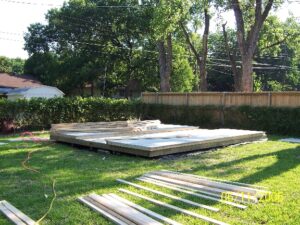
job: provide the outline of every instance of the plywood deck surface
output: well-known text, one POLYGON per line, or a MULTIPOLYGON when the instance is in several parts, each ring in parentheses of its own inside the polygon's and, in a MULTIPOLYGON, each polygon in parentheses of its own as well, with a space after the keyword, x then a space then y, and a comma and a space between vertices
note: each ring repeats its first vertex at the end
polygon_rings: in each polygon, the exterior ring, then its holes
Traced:
POLYGON ((90 147, 95 148, 99 148, 116 152, 120 152, 148 157, 160 156, 169 154, 185 152, 230 145, 260 140, 266 138, 265 132, 256 131, 229 129, 215 129, 211 130, 205 129, 199 129, 195 127, 189 126, 158 124, 158 125, 147 128, 140 131, 130 132, 125 129, 123 133, 119 128, 114 133, 113 129, 106 132, 97 130, 96 132, 92 127, 87 133, 86 129, 73 131, 57 130, 51 132, 51 139, 62 142, 90 147))
POLYGON ((206 129, 196 129, 198 130, 184 131, 179 131, 160 134, 160 133, 155 134, 141 135, 137 135, 136 137, 123 139, 107 140, 107 144, 126 147, 131 147, 131 148, 147 150, 152 151, 158 149, 165 148, 169 148, 188 145, 201 144, 201 142, 218 139, 231 138, 260 134, 260 132, 254 131, 237 130, 227 129, 208 130, 206 129))

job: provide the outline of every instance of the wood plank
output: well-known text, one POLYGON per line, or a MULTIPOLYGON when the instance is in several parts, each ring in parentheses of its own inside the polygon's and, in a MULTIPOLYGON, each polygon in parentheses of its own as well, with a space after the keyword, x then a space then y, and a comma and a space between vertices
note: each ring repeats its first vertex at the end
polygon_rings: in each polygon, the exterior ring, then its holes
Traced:
POLYGON ((159 201, 145 196, 132 192, 125 189, 119 189, 119 191, 126 193, 133 196, 138 197, 142 199, 146 200, 155 204, 161 206, 171 209, 172 209, 181 213, 197 218, 204 220, 204 221, 219 225, 228 225, 228 224, 214 219, 197 213, 195 213, 191 211, 183 209, 182 208, 159 201))
POLYGON ((105 210, 101 209, 101 208, 96 206, 86 199, 82 197, 79 197, 78 200, 82 203, 86 205, 90 208, 99 213, 116 224, 119 225, 128 225, 128 223, 126 223, 121 220, 115 216, 111 214, 105 210))
POLYGON ((8 202, 7 201, 3 201, 2 204, 4 204, 4 206, 12 212, 19 218, 28 225, 35 225, 36 223, 35 221, 30 218, 22 212, 16 208, 8 202))
POLYGON ((143 207, 125 199, 118 196, 118 195, 113 194, 110 194, 106 195, 102 195, 105 197, 111 197, 116 199, 138 210, 150 216, 166 223, 172 225, 183 225, 173 220, 163 216, 150 210, 143 207))
POLYGON ((261 186, 257 185, 249 184, 240 182, 232 181, 225 180, 216 178, 201 176, 199 175, 189 174, 177 172, 172 171, 168 170, 160 170, 162 171, 171 172, 175 173, 184 174, 189 176, 202 178, 207 179, 208 179, 221 182, 226 183, 242 186, 247 187, 264 191, 269 192, 266 187, 261 186))
POLYGON ((182 186, 195 189, 198 191, 203 191, 207 192, 204 194, 208 194, 217 197, 221 197, 222 194, 227 195, 229 195, 233 196, 234 200, 239 201, 244 203, 247 202, 257 203, 258 199, 254 196, 228 191, 222 189, 210 187, 204 185, 186 182, 187 181, 178 180, 162 176, 147 174, 143 175, 157 180, 161 180, 166 182, 171 183, 178 185, 178 184, 182 186))
POLYGON ((223 182, 212 181, 208 179, 198 177, 194 176, 190 176, 186 174, 182 173, 175 172, 169 171, 155 171, 150 173, 151 174, 155 174, 168 177, 171 178, 189 182, 197 184, 205 185, 206 186, 219 188, 227 191, 231 191, 240 193, 249 194, 256 196, 262 196, 266 192, 265 191, 252 188, 248 187, 242 187, 237 185, 222 183, 223 182))
POLYGON ((98 207, 112 215, 118 218, 122 221, 129 225, 136 225, 136 224, 129 220, 125 217, 119 214, 103 205, 91 198, 92 197, 87 196, 86 199, 93 204, 98 207))
POLYGON ((114 211, 122 216, 127 218, 129 220, 138 225, 162 225, 162 224, 147 216, 137 210, 134 209, 130 207, 125 204, 115 201, 112 201, 105 198, 101 196, 94 194, 90 194, 89 197, 110 209, 110 210, 114 211))
POLYGON ((183 185, 177 184, 162 180, 160 180, 146 176, 148 174, 145 174, 141 177, 144 178, 148 178, 156 181, 157 182, 162 182, 174 187, 182 189, 191 191, 200 193, 210 196, 218 197, 219 199, 220 195, 221 194, 218 194, 214 193, 201 190, 191 187, 188 187, 183 185))
POLYGON ((16 225, 26 225, 26 223, 24 222, 19 218, 12 212, 7 208, 6 207, 3 203, 3 201, 1 201, 0 204, 0 210, 10 221, 16 225))
POLYGON ((131 182, 126 181, 121 179, 117 179, 117 181, 121 183, 130 185, 135 187, 139 189, 147 190, 148 191, 162 196, 167 197, 171 199, 186 203, 187 204, 198 207, 213 211, 218 213, 219 209, 202 204, 197 203, 189 200, 185 199, 169 194, 165 193, 155 190, 146 187, 141 185, 135 184, 131 182))
POLYGON ((149 183, 159 186, 163 187, 180 192, 192 195, 193 196, 199 197, 201 198, 210 200, 215 201, 229 205, 242 209, 246 209, 247 207, 247 206, 232 202, 223 200, 219 198, 209 196, 201 194, 196 193, 191 191, 186 190, 172 186, 167 183, 158 181, 153 179, 148 178, 144 177, 146 178, 141 177, 136 179, 138 180, 149 183))

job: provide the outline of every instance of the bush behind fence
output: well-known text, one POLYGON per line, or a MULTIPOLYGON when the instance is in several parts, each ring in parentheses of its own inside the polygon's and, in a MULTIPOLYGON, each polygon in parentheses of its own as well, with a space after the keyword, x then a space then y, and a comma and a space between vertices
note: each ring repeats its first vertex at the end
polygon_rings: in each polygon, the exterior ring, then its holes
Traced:
POLYGON ((148 104, 144 108, 145 112, 142 114, 147 116, 146 119, 160 119, 162 122, 169 123, 181 124, 198 126, 201 128, 229 128, 244 129, 265 131, 271 134, 293 135, 300 136, 300 107, 296 108, 260 107, 243 106, 233 107, 203 106, 178 106, 170 105, 148 104))
POLYGON ((96 122, 101 121, 110 121, 131 119, 140 117, 140 103, 123 99, 115 100, 117 99, 93 98, 82 98, 79 97, 75 98, 64 98, 42 99, 41 98, 28 100, 8 101, 4 99, 0 100, 0 123, 3 125, 14 122, 14 127, 24 129, 34 129, 49 128, 52 123, 62 123, 83 122, 92 121, 96 122))
POLYGON ((2 127, 10 123, 16 128, 27 129, 48 129, 52 123, 90 122, 123 120, 134 119, 159 119, 163 122, 167 123, 200 126, 200 128, 219 128, 223 127, 232 128, 258 130, 262 130, 274 134, 283 134, 296 135, 300 136, 300 107, 296 108, 270 107, 257 107, 245 106, 231 107, 209 106, 183 106, 156 104, 147 104, 137 101, 122 100, 98 98, 57 98, 47 100, 43 99, 39 99, 12 101, 0 100, 0 123, 2 127))

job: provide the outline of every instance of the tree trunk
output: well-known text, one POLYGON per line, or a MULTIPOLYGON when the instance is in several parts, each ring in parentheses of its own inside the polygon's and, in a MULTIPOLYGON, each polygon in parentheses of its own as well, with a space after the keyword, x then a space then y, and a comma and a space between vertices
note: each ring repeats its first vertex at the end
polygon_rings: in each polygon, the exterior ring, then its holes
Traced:
POLYGON ((252 60, 252 56, 245 56, 243 57, 242 58, 242 82, 241 80, 242 86, 242 91, 245 92, 253 92, 253 69, 252 60))
POLYGON ((223 34, 227 55, 231 65, 231 68, 234 80, 234 88, 235 92, 241 91, 241 75, 237 68, 236 61, 236 54, 235 50, 234 53, 231 52, 229 44, 228 39, 226 28, 226 23, 222 25, 223 30, 223 34))
POLYGON ((244 16, 239 0, 231 0, 232 9, 234 11, 237 29, 237 38, 242 59, 242 91, 247 92, 253 92, 253 70, 252 61, 259 37, 259 34, 262 28, 263 24, 267 17, 273 5, 274 0, 267 0, 266 4, 263 11, 263 0, 255 0, 255 6, 254 23, 250 27, 249 31, 246 32, 245 27, 244 16))
POLYGON ((202 50, 200 68, 200 91, 207 91, 207 74, 206 65, 208 49, 208 39, 210 23, 210 16, 206 7, 204 10, 204 32, 202 38, 202 50))
POLYGON ((160 81, 160 91, 165 92, 169 92, 170 90, 170 79, 172 71, 172 40, 171 35, 168 35, 167 40, 167 46, 165 46, 165 42, 162 40, 158 41, 158 45, 157 43, 159 54, 159 63, 160 81))
POLYGON ((202 52, 198 53, 198 52, 195 46, 192 42, 192 41, 185 26, 181 21, 180 25, 185 36, 187 42, 197 61, 197 64, 199 68, 199 74, 200 82, 198 88, 199 86, 200 91, 207 91, 207 74, 206 65, 208 49, 208 39, 210 23, 210 17, 207 9, 204 9, 204 32, 202 38, 202 52))
POLYGON ((206 63, 202 60, 199 65, 200 75, 200 83, 199 87, 200 91, 205 92, 203 91, 207 91, 207 78, 206 63))
POLYGON ((172 70, 172 60, 173 54, 172 37, 170 33, 167 38, 166 55, 166 72, 165 70, 166 87, 167 91, 170 91, 170 81, 172 70))

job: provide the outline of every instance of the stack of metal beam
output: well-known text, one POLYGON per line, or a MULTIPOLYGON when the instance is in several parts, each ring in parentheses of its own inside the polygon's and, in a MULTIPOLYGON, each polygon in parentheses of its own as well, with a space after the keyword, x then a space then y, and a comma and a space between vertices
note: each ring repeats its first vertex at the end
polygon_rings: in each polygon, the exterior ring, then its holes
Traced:
MULTIPOLYGON (((229 200, 234 202, 238 202, 243 204, 254 203, 258 203, 260 199, 270 195, 270 191, 267 190, 263 187, 236 182, 232 182, 221 180, 200 176, 164 170, 165 171, 156 171, 148 173, 137 179, 142 181, 182 192, 209 199, 214 200, 228 204, 229 200)), ((244 207, 238 207, 241 208, 246 208, 244 207)))
MULTIPOLYGON (((265 197, 270 194, 270 191, 258 186, 235 182, 232 182, 188 174, 170 171, 155 171, 143 175, 142 177, 137 178, 137 180, 149 183, 154 185, 201 198, 221 203, 244 210, 248 207, 248 204, 253 204, 258 203, 260 199, 265 197)), ((157 219, 165 223, 178 225, 179 223, 142 207, 113 194, 98 196, 94 194, 79 199, 84 203, 111 219, 118 224, 158 224, 153 219, 157 219), (136 220, 136 216, 143 218, 150 216, 152 219, 145 220, 141 223, 136 220), (135 212, 131 209, 125 210, 131 207, 140 212, 135 212), (116 218, 120 219, 121 223, 116 222, 116 218), (139 215, 143 213, 147 215, 139 215), (121 210, 124 206, 124 211, 121 210)), ((121 188, 119 191, 143 200, 151 202, 153 204, 173 210, 202 220, 209 223, 221 225, 225 225, 226 223, 207 216, 166 203, 126 189, 121 188)), ((174 195, 160 191, 138 184, 121 179, 117 179, 118 182, 131 186, 137 189, 153 193, 160 196, 184 203, 193 207, 200 208, 214 212, 220 212, 218 208, 193 201, 174 195)))

